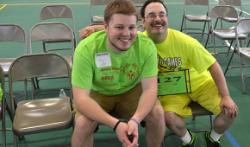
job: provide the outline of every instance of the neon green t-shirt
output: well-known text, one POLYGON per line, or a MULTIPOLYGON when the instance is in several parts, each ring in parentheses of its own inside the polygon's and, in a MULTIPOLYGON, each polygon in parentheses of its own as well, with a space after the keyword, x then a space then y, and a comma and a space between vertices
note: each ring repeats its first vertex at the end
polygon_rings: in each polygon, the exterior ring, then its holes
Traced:
POLYGON ((149 38, 142 34, 138 33, 134 42, 132 46, 126 51, 118 53, 113 52, 110 48, 107 47, 107 36, 105 31, 100 31, 93 34, 79 43, 75 51, 72 72, 72 86, 95 91, 96 91, 102 94, 109 95, 114 95, 123 93, 131 89, 135 86, 144 78, 155 76, 157 76, 158 71, 157 66, 157 53, 156 48, 154 44, 149 38), (105 60, 103 64, 99 62, 105 60))
MULTIPOLYGON (((212 78, 208 70, 207 70, 210 66, 216 62, 215 58, 195 39, 181 32, 172 29, 168 29, 168 35, 164 42, 160 43, 161 44, 156 44, 156 46, 158 54, 158 66, 159 72, 174 71, 182 70, 185 69, 189 69, 191 87, 192 91, 196 90, 199 87, 205 82, 212 79, 212 78)), ((147 36, 147 32, 143 33, 147 36)))
POLYGON ((1 86, 1 83, 0 86, 0 104, 2 99, 3 93, 1 86))

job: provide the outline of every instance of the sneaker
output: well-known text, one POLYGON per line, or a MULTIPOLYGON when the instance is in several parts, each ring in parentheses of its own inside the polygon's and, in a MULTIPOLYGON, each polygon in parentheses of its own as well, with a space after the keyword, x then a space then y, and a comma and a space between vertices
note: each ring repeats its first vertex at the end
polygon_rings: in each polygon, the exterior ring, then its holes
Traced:
POLYGON ((220 142, 221 141, 214 141, 210 136, 210 132, 205 132, 205 137, 206 147, 221 147, 220 142))
POLYGON ((190 143, 186 144, 182 144, 182 147, 195 147, 195 146, 197 142, 197 135, 194 133, 190 131, 189 132, 191 135, 191 139, 190 143))

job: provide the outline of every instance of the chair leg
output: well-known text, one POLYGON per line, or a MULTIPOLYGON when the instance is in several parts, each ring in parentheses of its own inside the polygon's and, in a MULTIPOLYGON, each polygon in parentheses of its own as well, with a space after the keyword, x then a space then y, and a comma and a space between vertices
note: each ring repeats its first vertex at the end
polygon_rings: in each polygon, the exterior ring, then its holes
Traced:
POLYGON ((205 32, 206 24, 208 22, 205 21, 203 26, 202 33, 202 42, 204 37, 205 32))
POLYGON ((194 115, 192 115, 192 121, 195 121, 196 116, 194 115))
POLYGON ((14 147, 18 147, 18 140, 17 136, 13 133, 13 143, 14 147))
POLYGON ((213 128, 213 122, 212 115, 209 115, 210 126, 210 130, 214 129, 213 128))
POLYGON ((181 31, 182 33, 184 25, 185 16, 183 16, 182 21, 180 32, 181 31))
POLYGON ((204 48, 207 48, 208 42, 210 38, 210 32, 207 36, 207 39, 204 46, 206 47, 204 48))
POLYGON ((230 65, 234 55, 236 53, 236 49, 233 50, 235 51, 233 51, 229 60, 225 69, 224 74, 225 76, 228 70, 229 66, 230 65))
POLYGON ((239 52, 240 63, 241 77, 241 83, 242 89, 242 93, 245 93, 246 91, 245 83, 244 74, 244 68, 243 70, 244 66, 243 68, 244 65, 242 60, 243 60, 241 57, 240 53, 239 52))
POLYGON ((231 40, 230 43, 229 47, 228 45, 228 50, 227 54, 229 54, 230 51, 233 44, 234 40, 231 40))
POLYGON ((2 115, 1 113, 2 117, 2 143, 3 147, 6 147, 6 131, 5 116, 5 98, 2 102, 2 107, 1 105, 2 111, 2 115))

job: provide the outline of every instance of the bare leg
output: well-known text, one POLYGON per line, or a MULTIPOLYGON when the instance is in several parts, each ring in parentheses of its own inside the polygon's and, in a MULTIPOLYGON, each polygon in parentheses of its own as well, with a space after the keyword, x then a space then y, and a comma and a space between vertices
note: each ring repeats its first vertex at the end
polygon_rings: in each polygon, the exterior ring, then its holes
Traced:
POLYGON ((187 131, 185 124, 185 122, 183 118, 177 115, 175 114, 177 113, 171 112, 165 112, 164 117, 165 115, 165 121, 168 128, 174 132, 177 136, 182 137, 184 136, 187 131))
POLYGON ((223 112, 221 113, 215 118, 214 123, 214 128, 215 132, 220 133, 218 134, 223 134, 230 126, 233 122, 234 119, 232 118, 228 118, 230 117, 226 116, 223 112))
POLYGON ((162 108, 161 105, 155 105, 152 110, 149 114, 145 119, 146 123, 146 136, 147 146, 150 147, 160 147, 162 142, 163 142, 164 137, 165 133, 164 113, 162 108))
POLYGON ((75 119, 75 126, 71 140, 71 146, 74 147, 93 147, 93 134, 95 129, 97 125, 97 123, 93 121, 82 115, 78 115, 75 119))

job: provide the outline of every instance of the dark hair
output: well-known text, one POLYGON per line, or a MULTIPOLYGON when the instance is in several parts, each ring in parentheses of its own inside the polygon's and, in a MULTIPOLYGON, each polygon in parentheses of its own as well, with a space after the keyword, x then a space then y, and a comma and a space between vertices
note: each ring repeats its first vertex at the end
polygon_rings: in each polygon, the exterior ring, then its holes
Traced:
POLYGON ((166 11, 167 12, 168 12, 167 7, 163 1, 161 0, 147 0, 143 5, 141 8, 140 13, 141 17, 144 18, 145 18, 145 10, 147 6, 151 3, 158 3, 162 4, 166 11))
POLYGON ((104 11, 104 20, 107 22, 109 22, 111 17, 113 16, 111 15, 117 14, 134 15, 137 17, 136 7, 133 4, 131 0, 113 0, 109 2, 106 7, 104 11))

